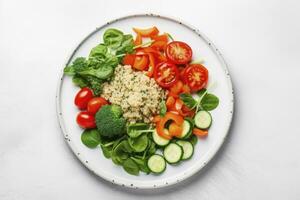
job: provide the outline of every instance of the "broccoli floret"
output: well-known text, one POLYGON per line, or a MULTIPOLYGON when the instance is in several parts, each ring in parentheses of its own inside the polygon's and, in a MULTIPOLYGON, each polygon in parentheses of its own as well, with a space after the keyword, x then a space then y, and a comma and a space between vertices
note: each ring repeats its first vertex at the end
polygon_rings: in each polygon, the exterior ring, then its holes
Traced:
POLYGON ((96 114, 95 118, 96 120, 96 124, 99 131, 102 136, 111 138, 118 137, 122 136, 125 133, 126 129, 126 121, 122 116, 122 111, 120 107, 116 105, 105 105, 101 107, 101 108, 96 114))

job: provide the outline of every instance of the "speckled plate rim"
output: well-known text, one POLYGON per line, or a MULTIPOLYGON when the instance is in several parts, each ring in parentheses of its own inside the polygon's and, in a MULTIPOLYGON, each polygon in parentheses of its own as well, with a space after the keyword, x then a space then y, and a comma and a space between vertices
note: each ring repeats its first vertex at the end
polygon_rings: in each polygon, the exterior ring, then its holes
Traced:
POLYGON ((125 187, 136 189, 151 189, 160 188, 173 185, 182 181, 190 177, 201 170, 215 155, 221 147, 225 140, 228 134, 231 124, 233 115, 234 107, 234 94, 231 80, 227 64, 221 53, 215 45, 202 33, 197 29, 191 25, 187 23, 180 20, 174 19, 174 17, 169 17, 150 13, 148 14, 137 14, 124 16, 108 22, 101 26, 97 28, 89 34, 77 45, 75 49, 68 58, 65 66, 69 64, 73 58, 73 57, 82 44, 98 31, 115 22, 126 19, 138 17, 153 17, 165 19, 179 24, 189 29, 194 32, 203 40, 209 45, 211 49, 216 55, 221 64, 224 71, 227 77, 227 85, 228 83, 231 98, 230 105, 230 111, 224 137, 222 140, 217 141, 216 145, 207 153, 204 159, 205 160, 202 165, 197 165, 191 168, 191 170, 187 173, 182 174, 176 177, 171 179, 167 182, 159 181, 155 184, 142 184, 138 181, 128 181, 121 178, 114 178, 110 177, 106 174, 100 174, 93 170, 88 164, 88 162, 80 153, 69 137, 65 128, 65 125, 61 109, 61 89, 64 76, 63 69, 60 75, 57 88, 56 97, 56 108, 57 116, 60 128, 66 142, 76 156, 81 162, 87 168, 96 175, 112 183, 125 187))

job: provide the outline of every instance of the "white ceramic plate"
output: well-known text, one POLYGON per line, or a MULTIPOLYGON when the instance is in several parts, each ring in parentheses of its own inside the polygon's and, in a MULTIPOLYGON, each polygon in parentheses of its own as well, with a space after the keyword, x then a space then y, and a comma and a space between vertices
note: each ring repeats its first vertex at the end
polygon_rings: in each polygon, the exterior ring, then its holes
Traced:
POLYGON ((196 146, 193 157, 189 160, 183 162, 176 166, 168 165, 166 171, 160 175, 146 175, 142 173, 138 176, 133 176, 126 173, 121 167, 114 165, 110 159, 106 159, 102 154, 101 149, 89 149, 82 144, 80 138, 82 130, 77 125, 75 119, 78 112, 77 108, 73 104, 75 96, 79 89, 73 85, 70 77, 61 76, 58 87, 56 99, 57 105, 57 113, 61 129, 65 139, 72 150, 78 158, 86 167, 97 175, 112 183, 132 188, 157 188, 175 184, 193 175, 204 167, 213 157, 221 146, 227 135, 230 126, 233 113, 233 93, 232 86, 228 70, 223 58, 217 48, 201 33, 196 29, 180 21, 169 18, 151 14, 129 16, 114 20, 98 28, 90 34, 79 44, 71 55, 66 64, 68 65, 73 59, 79 56, 88 56, 89 52, 91 48, 102 42, 102 36, 105 29, 113 27, 121 30, 125 33, 132 33, 132 27, 146 27, 157 26, 161 32, 168 32, 177 40, 184 41, 192 47, 194 55, 193 59, 202 58, 206 61, 204 64, 208 69, 210 74, 209 79, 209 83, 215 82, 212 92, 219 97, 220 101, 219 107, 212 112, 213 120, 213 124, 209 131, 209 136, 205 139, 201 139, 196 146))

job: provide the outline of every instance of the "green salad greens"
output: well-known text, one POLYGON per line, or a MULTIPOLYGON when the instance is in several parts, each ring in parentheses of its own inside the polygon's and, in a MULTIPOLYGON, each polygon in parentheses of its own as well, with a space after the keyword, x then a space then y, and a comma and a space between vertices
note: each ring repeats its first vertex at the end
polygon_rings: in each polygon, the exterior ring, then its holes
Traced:
POLYGON ((93 48, 92 49, 88 57, 89 58, 80 57, 76 58, 71 65, 66 66, 64 69, 64 74, 72 77, 74 84, 82 88, 87 87, 91 88, 97 97, 101 92, 102 82, 109 80, 112 76, 115 68, 126 53, 131 53, 134 51, 134 47, 133 36, 128 34, 126 35, 122 32, 116 29, 107 29, 103 35, 103 39, 104 43, 102 43, 93 48))

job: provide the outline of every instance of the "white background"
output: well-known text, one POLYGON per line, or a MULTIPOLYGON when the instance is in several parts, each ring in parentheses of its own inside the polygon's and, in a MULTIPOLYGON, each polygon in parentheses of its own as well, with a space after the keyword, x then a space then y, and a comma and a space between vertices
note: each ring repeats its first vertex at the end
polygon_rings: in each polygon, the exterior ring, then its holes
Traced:
POLYGON ((172 0, 116 0, 102 1, 98 0, 88 1, 58 0, 45 1, 35 0, 20 1, 12 0, 0 0, 0 122, 1 128, 0 137, 0 200, 23 199, 59 199, 108 199, 175 199, 300 199, 300 93, 300 11, 300 3, 295 0, 264 0, 209 1, 191 0, 178 1, 172 0), (55 106, 55 93, 59 74, 67 57, 80 40, 95 28, 109 20, 126 15, 147 12, 170 16, 174 16, 195 26, 212 40, 222 52, 228 63, 234 86, 236 98, 235 114, 229 137, 215 159, 200 173, 175 187, 153 191, 136 191, 114 186, 91 174, 73 155, 64 141, 56 119, 55 106))

